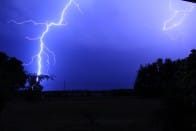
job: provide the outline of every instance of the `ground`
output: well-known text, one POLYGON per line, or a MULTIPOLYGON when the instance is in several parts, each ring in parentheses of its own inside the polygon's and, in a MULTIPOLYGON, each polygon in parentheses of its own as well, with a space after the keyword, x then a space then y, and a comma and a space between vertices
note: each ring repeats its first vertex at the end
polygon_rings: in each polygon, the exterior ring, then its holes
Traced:
POLYGON ((156 111, 160 106, 160 100, 145 99, 141 99, 132 97, 109 97, 71 97, 56 99, 46 99, 39 101, 31 102, 20 100, 16 100, 11 102, 7 104, 3 111, 1 122, 2 120, 3 129, 6 131, 110 131, 140 131, 155 130, 156 119, 154 119, 154 115, 156 111))

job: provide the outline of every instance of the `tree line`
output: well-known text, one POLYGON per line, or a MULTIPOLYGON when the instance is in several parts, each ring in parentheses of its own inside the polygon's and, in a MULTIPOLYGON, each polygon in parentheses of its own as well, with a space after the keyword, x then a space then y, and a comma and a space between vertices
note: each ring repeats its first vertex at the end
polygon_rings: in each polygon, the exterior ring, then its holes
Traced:
POLYGON ((156 112, 157 121, 161 127, 162 131, 176 131, 183 130, 183 131, 187 130, 196 129, 195 122, 194 123, 196 114, 195 110, 196 106, 196 67, 196 49, 192 49, 190 53, 186 58, 172 61, 171 59, 166 59, 164 60, 160 58, 156 60, 157 61, 152 63, 144 66, 140 66, 134 85, 135 94, 147 98, 155 98, 161 100, 161 108, 156 112))
POLYGON ((142 96, 153 97, 163 97, 167 96, 186 95, 191 96, 195 94, 194 90, 196 89, 196 49, 193 49, 189 55, 189 56, 183 59, 180 59, 172 61, 171 59, 166 59, 164 60, 160 58, 157 61, 147 65, 143 66, 141 65, 138 71, 138 73, 134 84, 134 88, 137 94, 142 96))

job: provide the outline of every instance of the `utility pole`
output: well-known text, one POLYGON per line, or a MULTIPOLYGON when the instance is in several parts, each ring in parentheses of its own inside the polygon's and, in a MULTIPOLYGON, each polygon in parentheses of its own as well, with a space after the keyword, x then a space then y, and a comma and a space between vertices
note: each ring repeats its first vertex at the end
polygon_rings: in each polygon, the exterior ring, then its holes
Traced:
POLYGON ((64 90, 66 90, 66 80, 64 80, 64 90))

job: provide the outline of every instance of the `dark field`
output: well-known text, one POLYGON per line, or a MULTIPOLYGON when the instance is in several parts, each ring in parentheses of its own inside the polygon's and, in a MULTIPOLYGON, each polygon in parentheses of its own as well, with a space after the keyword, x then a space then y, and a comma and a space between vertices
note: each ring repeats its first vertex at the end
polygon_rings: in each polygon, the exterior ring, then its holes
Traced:
POLYGON ((8 131, 111 131, 158 131, 156 114, 160 106, 160 101, 158 100, 147 99, 147 100, 131 97, 93 97, 88 97, 69 97, 62 99, 54 99, 37 101, 33 102, 29 102, 21 100, 16 100, 7 104, 3 111, 2 116, 3 130, 8 131))

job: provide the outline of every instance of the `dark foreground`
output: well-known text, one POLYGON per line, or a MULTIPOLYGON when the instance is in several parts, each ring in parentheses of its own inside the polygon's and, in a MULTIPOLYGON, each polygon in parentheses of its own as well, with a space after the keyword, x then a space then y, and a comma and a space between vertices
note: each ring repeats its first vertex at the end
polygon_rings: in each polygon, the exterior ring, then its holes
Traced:
POLYGON ((146 130, 154 131, 159 129, 157 119, 155 115, 160 106, 160 101, 148 99, 148 100, 141 99, 130 97, 68 97, 62 100, 57 99, 53 100, 45 100, 34 102, 27 102, 20 100, 14 102, 10 102, 3 111, 1 122, 2 120, 3 130, 8 131, 111 131, 148 131, 146 130))

